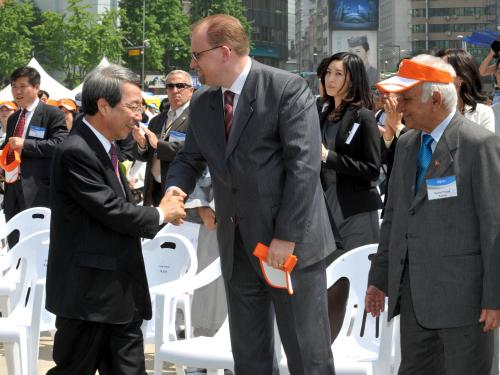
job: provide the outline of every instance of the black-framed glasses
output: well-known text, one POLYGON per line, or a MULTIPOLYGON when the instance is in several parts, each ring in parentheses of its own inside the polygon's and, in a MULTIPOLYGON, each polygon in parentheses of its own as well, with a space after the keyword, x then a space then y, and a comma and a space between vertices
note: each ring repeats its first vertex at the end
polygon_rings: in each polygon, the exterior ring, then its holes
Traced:
POLYGON ((213 50, 223 47, 223 45, 221 45, 201 51, 197 52, 192 52, 191 55, 193 60, 198 61, 199 61, 200 56, 204 53, 213 50))
POLYGON ((176 88, 179 90, 183 90, 183 89, 192 87, 192 85, 185 83, 167 83, 166 86, 167 89, 172 89, 176 88))

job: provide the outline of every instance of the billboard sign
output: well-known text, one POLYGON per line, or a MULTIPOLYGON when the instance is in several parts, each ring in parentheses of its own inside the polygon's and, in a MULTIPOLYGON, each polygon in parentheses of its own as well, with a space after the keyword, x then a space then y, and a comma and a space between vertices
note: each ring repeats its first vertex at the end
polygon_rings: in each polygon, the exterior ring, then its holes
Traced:
POLYGON ((378 30, 379 6, 379 0, 330 0, 330 28, 333 30, 378 30))

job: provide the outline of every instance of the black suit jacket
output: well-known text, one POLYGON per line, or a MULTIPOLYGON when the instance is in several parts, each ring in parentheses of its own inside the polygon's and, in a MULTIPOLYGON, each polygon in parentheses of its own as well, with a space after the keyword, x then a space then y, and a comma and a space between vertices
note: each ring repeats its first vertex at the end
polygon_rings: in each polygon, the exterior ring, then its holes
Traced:
MULTIPOLYGON (((299 259, 297 267, 302 268, 320 261, 333 251, 335 247, 319 177, 321 160, 321 143, 317 111, 314 98, 304 80, 295 75, 252 61, 252 65, 238 101, 233 120, 231 132, 227 140, 225 135, 222 93, 220 87, 203 88, 195 93, 191 99, 190 124, 184 147, 170 166, 167 179, 167 186, 178 186, 187 193, 191 193, 206 161, 211 173, 216 207, 217 231, 223 274, 227 280, 232 277, 235 231, 237 225, 246 251, 252 252, 259 241, 268 245, 273 238, 295 242, 295 253, 299 259)), ((260 272, 256 256, 249 255, 249 259, 260 272)))
POLYGON ((80 121, 67 139, 58 149, 54 157, 51 180, 52 216, 46 287, 46 309, 61 317, 107 323, 120 324, 151 317, 151 304, 139 237, 153 237, 159 229, 159 220, 157 210, 151 207, 138 207, 131 203, 131 195, 123 174, 120 183, 113 169, 109 156, 91 129, 80 121))
POLYGON ((375 184, 380 172, 381 159, 380 136, 373 112, 365 108, 359 108, 349 106, 342 117, 334 145, 332 139, 328 139, 326 132, 328 124, 328 111, 322 112, 320 116, 323 143, 329 151, 328 158, 322 166, 322 183, 325 191, 332 182, 332 174, 336 174, 337 194, 344 218, 363 212, 373 211, 381 208, 382 203, 375 184), (361 124, 348 144, 346 143, 355 123, 361 124))
MULTIPOLYGON (((159 139, 156 154, 160 160, 161 178, 161 192, 165 191, 166 176, 171 162, 173 161, 177 153, 183 146, 184 142, 173 141, 171 142, 168 141, 168 135, 171 131, 175 131, 183 133, 187 132, 189 125, 189 107, 182 112, 182 114, 173 122, 168 134, 167 132, 164 139, 159 139)), ((144 205, 146 206, 159 203, 154 201, 153 196, 153 192, 155 188, 154 179, 151 173, 151 168, 155 151, 148 143, 148 149, 144 152, 137 151, 137 159, 143 161, 147 161, 144 185, 144 205)), ((168 112, 163 112, 156 116, 151 120, 148 128, 159 137, 168 118, 168 112)))
MULTIPOLYGON (((21 156, 21 182, 24 199, 27 208, 38 206, 50 207, 49 184, 52 157, 56 148, 66 137, 68 132, 62 111, 55 107, 40 102, 35 109, 28 126, 21 156), (43 138, 39 138, 31 131, 33 127, 44 128, 43 138)), ((12 115, 9 119, 7 125, 6 139, 0 148, 4 148, 9 138, 13 135, 21 110, 19 110, 12 115)), ((10 207, 8 202, 12 201, 10 188, 9 184, 6 184, 5 198, 4 202, 5 206, 6 214, 9 214, 10 207)))

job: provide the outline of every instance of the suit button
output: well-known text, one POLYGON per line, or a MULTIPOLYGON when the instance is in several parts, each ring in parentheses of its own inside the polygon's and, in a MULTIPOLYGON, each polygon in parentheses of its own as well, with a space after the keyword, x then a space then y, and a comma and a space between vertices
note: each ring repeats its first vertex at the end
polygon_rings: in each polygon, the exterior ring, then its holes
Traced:
POLYGON ((236 189, 238 188, 232 188, 231 190, 232 194, 236 194, 238 190, 236 189))
POLYGON ((410 210, 409 208, 409 215, 415 215, 415 211, 412 207, 410 210))

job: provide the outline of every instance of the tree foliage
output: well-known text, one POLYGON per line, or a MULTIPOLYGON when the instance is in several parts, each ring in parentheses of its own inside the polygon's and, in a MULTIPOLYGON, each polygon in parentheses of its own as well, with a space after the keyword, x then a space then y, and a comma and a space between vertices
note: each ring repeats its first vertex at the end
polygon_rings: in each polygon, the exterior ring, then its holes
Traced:
POLYGON ((0 83, 8 79, 13 70, 28 63, 30 59, 31 52, 33 47, 32 42, 32 33, 29 27, 30 23, 34 20, 34 8, 32 3, 22 1, 17 3, 15 0, 7 0, 0 8, 0 83))
POLYGON ((89 5, 81 5, 81 0, 68 0, 67 14, 61 14, 50 11, 42 12, 42 23, 34 27, 35 34, 37 34, 40 41, 37 49, 41 61, 47 63, 50 71, 63 70, 66 74, 65 81, 68 87, 73 87, 79 84, 88 72, 97 65, 104 55, 111 61, 119 62, 123 49, 121 42, 122 34, 116 23, 117 17, 116 11, 106 11, 103 15, 99 16, 88 11, 89 5))
POLYGON ((192 0, 191 7, 191 22, 193 23, 209 15, 222 13, 230 15, 240 20, 249 37, 252 35, 252 26, 250 21, 245 16, 246 9, 241 0, 192 0))
MULTIPOLYGON (((180 0, 147 0, 145 4, 145 21, 144 40, 146 40, 145 57, 145 70, 166 72, 175 68, 188 69, 189 65, 189 18, 182 10, 180 0)), ((122 20, 122 27, 129 47, 143 45, 143 0, 121 0, 120 6, 124 13, 122 20)), ((141 56, 124 56, 125 61, 135 70, 139 70, 143 60, 141 56)))

